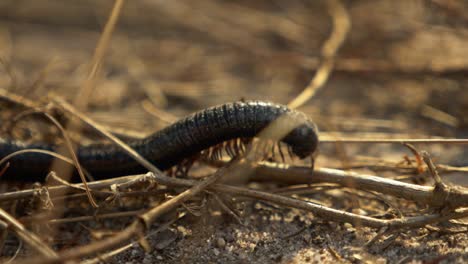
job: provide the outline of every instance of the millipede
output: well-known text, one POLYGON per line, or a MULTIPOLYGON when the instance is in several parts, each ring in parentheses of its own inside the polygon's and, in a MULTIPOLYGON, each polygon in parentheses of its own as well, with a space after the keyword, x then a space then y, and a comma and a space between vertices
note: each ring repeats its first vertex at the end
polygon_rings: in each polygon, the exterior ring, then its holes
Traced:
MULTIPOLYGON (((143 139, 128 141, 128 145, 161 170, 167 170, 201 155, 216 159, 220 158, 222 151, 226 152, 231 158, 245 151, 245 146, 261 131, 271 123, 281 116, 285 115, 290 118, 301 122, 279 141, 286 144, 291 155, 304 159, 316 151, 318 143, 318 131, 316 125, 304 113, 289 108, 283 105, 261 101, 238 101, 207 108, 191 114, 143 139)), ((100 179, 145 172, 147 171, 117 145, 100 143, 96 143, 85 146, 80 146, 76 152, 81 166, 96 179, 100 179)), ((9 161, 10 165, 0 180, 25 181, 43 181, 49 170, 54 157, 40 153, 24 153, 13 157, 9 161)), ((42 143, 34 143, 28 144, 17 140, 0 138, 0 159, 14 152, 29 149, 38 149, 56 152, 58 146, 42 143)))

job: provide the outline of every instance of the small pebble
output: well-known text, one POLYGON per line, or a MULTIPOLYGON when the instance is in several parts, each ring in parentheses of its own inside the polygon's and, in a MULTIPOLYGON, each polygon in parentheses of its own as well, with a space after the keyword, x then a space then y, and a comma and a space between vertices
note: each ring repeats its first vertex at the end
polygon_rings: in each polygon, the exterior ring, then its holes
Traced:
POLYGON ((151 264, 153 262, 151 258, 151 255, 146 255, 143 260, 142 263, 145 264, 151 264))
POLYGON ((184 236, 182 237, 186 237, 191 235, 191 231, 186 228, 183 226, 177 226, 177 230, 184 236))
POLYGON ((334 222, 330 222, 329 225, 332 230, 339 230, 339 226, 335 223, 334 222))
POLYGON ((344 229, 348 232, 354 232, 356 231, 355 227, 351 224, 349 223, 345 223, 344 225, 344 229))
POLYGON ((239 259, 244 260, 248 258, 248 257, 245 253, 241 253, 238 255, 239 259))
POLYGON ((221 237, 216 240, 216 244, 218 248, 224 248, 226 245, 226 240, 225 242, 224 238, 221 237))
POLYGON ((358 214, 365 216, 369 215, 368 214, 368 212, 360 208, 358 210, 358 214))
POLYGON ((226 241, 229 242, 234 242, 235 240, 235 238, 232 233, 227 233, 225 237, 226 237, 226 241))

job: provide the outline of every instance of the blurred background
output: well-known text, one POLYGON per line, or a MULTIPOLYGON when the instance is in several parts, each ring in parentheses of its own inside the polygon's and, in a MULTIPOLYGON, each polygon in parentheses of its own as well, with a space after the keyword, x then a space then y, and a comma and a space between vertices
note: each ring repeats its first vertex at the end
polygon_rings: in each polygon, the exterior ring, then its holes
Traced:
MULTIPOLYGON (((117 130, 123 129, 135 137, 142 137, 193 111, 216 104, 243 99, 261 99, 286 104, 298 95, 309 83, 321 61, 321 49, 333 30, 333 21, 326 1, 215 1, 211 0, 191 1, 126 1, 117 24, 90 102, 89 112, 94 119, 117 130)), ((357 132, 345 135, 396 137, 466 137, 468 101, 466 74, 468 67, 468 50, 466 46, 468 38, 468 1, 418 0, 342 1, 352 24, 337 55, 334 69, 328 81, 301 109, 316 119, 322 131, 357 132)), ((3 0, 0 4, 0 86, 32 100, 43 100, 51 94, 62 96, 72 101, 86 78, 95 47, 115 1, 3 0)), ((445 160, 460 165, 466 156, 457 150, 452 155, 444 156, 445 160)), ((2 111, 3 118, 10 118, 8 111, 2 111)))

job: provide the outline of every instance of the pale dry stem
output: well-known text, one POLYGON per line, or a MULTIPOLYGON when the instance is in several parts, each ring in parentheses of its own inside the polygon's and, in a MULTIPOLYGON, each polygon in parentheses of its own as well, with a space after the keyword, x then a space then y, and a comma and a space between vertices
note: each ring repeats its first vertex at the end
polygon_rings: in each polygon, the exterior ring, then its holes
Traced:
POLYGON ((320 88, 324 85, 332 71, 334 66, 336 53, 346 38, 351 24, 348 14, 345 8, 339 0, 329 0, 331 1, 326 1, 328 6, 329 11, 333 21, 333 30, 328 40, 324 44, 322 48, 322 63, 317 70, 315 75, 306 88, 287 105, 291 108, 297 108, 301 106, 313 97, 318 90, 320 88))

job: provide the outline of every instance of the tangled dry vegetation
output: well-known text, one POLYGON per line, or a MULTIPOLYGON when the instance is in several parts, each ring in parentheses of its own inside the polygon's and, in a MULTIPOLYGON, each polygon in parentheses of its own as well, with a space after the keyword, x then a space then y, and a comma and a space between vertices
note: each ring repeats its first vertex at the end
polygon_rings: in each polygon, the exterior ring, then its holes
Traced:
MULTIPOLYGON (((66 146, 63 151, 54 154, 80 166, 72 154, 75 146, 100 141, 118 145, 148 169, 148 173, 96 181, 88 180, 75 184, 65 181, 71 173, 52 167, 47 183, 25 184, 0 182, 0 245, 2 262, 17 263, 99 262, 154 263, 316 263, 320 262, 395 263, 462 263, 468 261, 467 219, 468 215, 467 164, 467 124, 468 96, 466 92, 468 4, 463 1, 415 0, 379 1, 214 1, 113 1, 5 0, 0 3, 0 101, 1 137, 33 142, 44 141, 66 146), (230 163, 225 158, 214 161, 199 160, 186 178, 171 177, 124 144, 127 139, 142 138, 190 112, 212 105, 241 99, 263 99, 285 104, 305 112, 316 121, 320 129, 320 151, 312 172, 309 161, 301 161, 288 157, 283 161, 243 158, 230 163)), ((8 162, 3 162, 0 175, 8 169, 8 162)))

